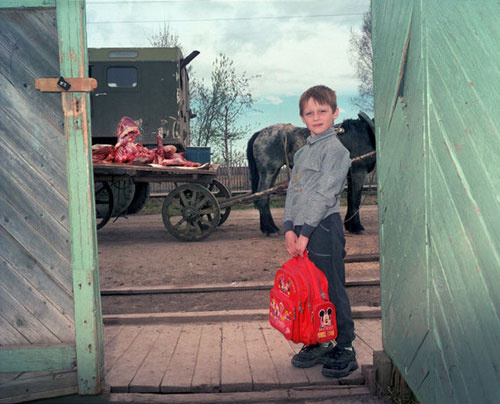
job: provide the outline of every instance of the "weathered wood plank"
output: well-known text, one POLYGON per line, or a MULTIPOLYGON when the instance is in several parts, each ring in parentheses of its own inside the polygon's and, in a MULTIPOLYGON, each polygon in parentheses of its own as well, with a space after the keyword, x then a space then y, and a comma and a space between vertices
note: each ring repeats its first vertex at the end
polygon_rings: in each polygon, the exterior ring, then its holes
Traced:
POLYGON ((50 296, 50 300, 58 310, 69 318, 73 318, 74 308, 71 289, 68 290, 62 286, 59 280, 55 278, 53 273, 40 265, 31 255, 26 252, 25 248, 10 235, 3 227, 0 227, 0 258, 0 266, 6 265, 10 265, 41 293, 46 296, 50 296))
POLYGON ((4 0, 0 7, 1 8, 8 8, 12 7, 19 8, 17 7, 28 8, 32 7, 35 8, 44 7, 51 8, 55 8, 56 4, 56 0, 4 0))
POLYGON ((97 86, 97 81, 93 78, 63 78, 70 86, 67 90, 62 88, 58 86, 59 78, 36 78, 35 81, 35 88, 42 92, 86 92, 94 90, 97 86))
POLYGON ((252 379, 248 359, 248 354, 246 348, 242 324, 228 323, 224 323, 222 331, 222 351, 221 390, 224 392, 243 390, 251 390, 252 386, 252 379))
POLYGON ((48 346, 26 345, 22 346, 16 345, 7 347, 0 347, 0 372, 27 372, 50 371, 55 371, 74 370, 76 363, 76 354, 75 347, 71 345, 54 345, 48 346))
POLYGON ((305 385, 311 383, 303 369, 294 368, 291 364, 291 360, 294 354, 295 353, 287 340, 279 332, 274 329, 267 323, 260 323, 266 343, 266 344, 275 368, 281 387, 305 385))
MULTIPOLYGON (((71 234, 71 250, 75 308, 75 329, 78 369, 79 394, 99 394, 101 389, 103 362, 102 315, 99 286, 95 209, 93 195, 93 185, 90 122, 90 99, 88 93, 61 93, 64 116, 64 132, 67 143, 66 165, 68 182, 70 230, 71 234)), ((88 77, 88 62, 87 57, 85 0, 76 0, 70 2, 58 1, 56 9, 60 63, 60 75, 64 77, 81 78, 88 77)))
POLYGON ((16 300, 16 298, 12 296, 11 291, 6 290, 3 284, 0 284, 0 307, 2 307, 2 314, 5 320, 7 320, 10 325, 14 327, 31 343, 47 344, 52 343, 58 343, 62 342, 47 329, 44 324, 37 319, 16 300))
MULTIPOLYGON (((41 209, 33 203, 31 212, 29 209, 31 201, 26 198, 26 193, 24 197, 9 197, 9 200, 2 198, 1 204, 6 213, 10 213, 12 218, 18 219, 15 223, 13 219, 4 225, 14 234, 14 226, 17 226, 19 236, 22 234, 32 238, 20 240, 21 244, 30 246, 33 249, 38 249, 40 244, 49 245, 51 250, 51 254, 56 254, 65 259, 69 258, 69 245, 68 232, 60 226, 53 219, 46 210, 41 209)), ((67 265, 63 273, 62 271, 61 281, 67 280, 67 265)), ((18 196, 22 194, 19 193, 13 193, 18 196)))
POLYGON ((358 338, 364 342, 370 347, 372 351, 378 351, 383 350, 382 341, 382 325, 381 321, 377 320, 364 319, 360 319, 355 321, 355 332, 358 338))
MULTIPOLYGON (((4 91, 2 95, 3 104, 1 108, 4 118, 0 128, 15 136, 9 136, 9 141, 15 148, 23 152, 26 160, 57 185, 64 185, 61 189, 65 190, 64 181, 65 177, 64 166, 64 139, 61 126, 61 106, 60 99, 49 99, 55 96, 47 94, 42 98, 34 92, 32 84, 34 79, 33 74, 30 70, 32 66, 26 66, 24 70, 20 69, 12 73, 15 77, 0 75, 0 82, 4 91), (52 155, 53 161, 49 160, 52 155)), ((20 67, 24 67, 21 62, 20 67)))
MULTIPOLYGON (((14 150, 19 150, 26 162, 25 165, 30 166, 61 192, 67 193, 66 176, 64 162, 64 144, 64 138, 59 127, 60 117, 50 117, 42 114, 49 111, 43 111, 26 105, 30 100, 31 94, 26 94, 22 97, 19 89, 12 86, 10 80, 0 75, 0 84, 4 90, 1 110, 3 118, 0 129, 9 135, 9 144, 14 150)), ((23 171, 15 174, 22 175, 23 171)))
POLYGON ((143 326, 123 326, 121 332, 115 337, 110 345, 106 347, 105 352, 105 368, 108 373, 113 370, 113 368, 116 362, 122 355, 126 353, 130 346, 136 338, 143 326))
POLYGON ((111 345, 119 333, 123 330, 123 326, 119 325, 115 326, 110 326, 104 327, 104 331, 103 335, 104 339, 104 343, 105 347, 107 347, 111 345))
POLYGON ((18 149, 16 149, 8 142, 2 142, 0 150, 0 157, 4 163, 2 164, 5 169, 0 172, 2 183, 2 189, 10 191, 10 195, 20 211, 26 211, 25 205, 33 205, 33 213, 30 215, 26 214, 26 221, 41 222, 41 223, 48 222, 44 225, 51 227, 47 230, 39 229, 42 234, 46 232, 52 232, 46 237, 54 237, 56 242, 61 239, 60 244, 64 245, 60 249, 64 251, 69 249, 65 241, 68 237, 69 229, 68 218, 68 202, 67 195, 61 192, 53 182, 49 178, 45 177, 34 167, 23 158, 18 149), (43 198, 42 195, 51 195, 51 198, 43 198), (58 231, 62 235, 57 235, 58 231))
POLYGON ((29 340, 25 337, 18 331, 16 327, 9 322, 2 315, 0 312, 0 345, 7 345, 22 344, 29 343, 29 340))
POLYGON ((65 395, 77 393, 77 371, 64 371, 62 372, 26 372, 20 377, 0 387, 0 403, 6 403, 30 401, 41 398, 52 397, 59 394, 65 395))
POLYGON ((191 387, 191 392, 204 392, 211 393, 220 391, 221 377, 221 355, 222 327, 220 324, 202 324, 201 338, 196 361, 196 365, 193 376, 191 387))
POLYGON ((134 377, 138 369, 143 362, 160 333, 159 327, 155 325, 152 326, 146 326, 142 328, 137 336, 127 349, 125 353, 118 358, 113 367, 106 375, 106 380, 111 388, 111 392, 129 392, 129 384, 134 377))
POLYGON ((68 269, 69 267, 69 257, 61 255, 53 248, 49 240, 39 237, 33 235, 34 229, 27 225, 24 219, 4 197, 4 195, 0 195, 0 220, 4 229, 25 248, 26 252, 34 258, 42 267, 46 268, 57 281, 61 283, 66 290, 70 291, 72 282, 71 273, 68 269))
POLYGON ((161 327, 162 332, 154 343, 149 353, 135 375, 130 383, 129 388, 129 392, 160 393, 161 384, 172 357, 174 351, 176 346, 179 342, 179 337, 182 329, 182 325, 170 325, 167 327, 161 327))
POLYGON ((279 387, 279 380, 268 350, 260 325, 257 323, 243 323, 243 330, 247 348, 249 365, 252 377, 253 389, 255 390, 279 387))
POLYGON ((22 373, 23 372, 12 372, 6 373, 8 372, 4 372, 0 373, 0 388, 1 390, 1 386, 6 385, 17 379, 22 373))
POLYGON ((179 337, 179 342, 176 346, 161 384, 160 390, 162 393, 185 392, 189 392, 191 387, 192 380, 195 368, 201 335, 202 328, 200 325, 186 324, 183 327, 179 337))
MULTIPOLYGON (((24 306, 31 314, 35 318, 42 323, 56 336, 63 342, 74 342, 74 333, 73 320, 59 310, 52 304, 50 295, 42 295, 38 290, 15 271, 13 267, 7 264, 2 266, 2 283, 9 285, 9 289, 20 305, 24 306)), ((53 286, 58 289, 58 284, 53 286)))
MULTIPOLYGON (((56 77, 59 73, 59 62, 57 40, 56 14, 54 10, 21 11, 17 10, 2 10, 0 17, 0 43, 4 46, 0 46, 0 70, 6 74, 12 86, 15 86, 18 96, 23 97, 23 104, 18 106, 23 109, 40 111, 39 116, 34 115, 35 121, 25 120, 20 122, 22 127, 30 127, 34 129, 30 133, 46 133, 51 128, 62 134, 62 122, 61 97, 55 94, 45 96, 34 88, 34 79, 41 76, 56 77), (42 126, 37 125, 42 122, 42 126)), ((64 144, 54 144, 58 149, 51 150, 58 161, 64 162, 64 144)), ((6 96, 0 106, 16 105, 16 101, 6 96)), ((43 140, 49 143, 56 140, 49 137, 43 140)), ((26 153, 33 153, 29 149, 26 153)), ((2 93, 0 99, 6 94, 2 93)))

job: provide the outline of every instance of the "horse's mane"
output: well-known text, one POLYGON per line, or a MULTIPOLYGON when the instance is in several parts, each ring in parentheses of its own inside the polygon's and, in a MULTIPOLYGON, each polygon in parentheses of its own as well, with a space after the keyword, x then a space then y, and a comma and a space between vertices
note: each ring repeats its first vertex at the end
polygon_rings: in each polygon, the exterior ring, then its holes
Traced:
POLYGON ((260 131, 254 133, 250 139, 247 145, 247 155, 248 163, 250 174, 252 193, 257 192, 259 179, 259 174, 257 168, 255 159, 253 151, 253 147, 255 140, 260 133, 260 131))
POLYGON ((370 138, 373 148, 376 148, 375 128, 375 124, 374 119, 370 119, 368 115, 362 111, 361 110, 358 114, 360 121, 364 121, 369 127, 370 129, 369 134, 370 132, 370 138))

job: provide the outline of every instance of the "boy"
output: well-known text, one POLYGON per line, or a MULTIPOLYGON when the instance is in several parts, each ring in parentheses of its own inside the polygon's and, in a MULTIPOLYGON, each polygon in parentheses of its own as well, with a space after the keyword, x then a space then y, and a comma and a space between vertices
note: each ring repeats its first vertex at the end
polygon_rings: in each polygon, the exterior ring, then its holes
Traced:
POLYGON ((286 197, 284 220, 285 242, 288 253, 293 256, 302 256, 307 247, 309 257, 319 269, 325 273, 329 283, 329 296, 336 310, 338 335, 335 347, 331 342, 303 347, 301 351, 292 358, 292 365, 301 368, 308 368, 320 363, 323 364, 322 374, 329 377, 344 377, 358 368, 355 352, 351 344, 354 339, 354 324, 352 318, 350 302, 345 289, 345 269, 344 265, 345 249, 345 241, 339 207, 341 195, 351 163, 349 152, 339 140, 333 128, 333 123, 339 112, 335 92, 326 86, 314 86, 305 91, 300 98, 299 105, 301 119, 310 131, 310 135, 305 146, 298 150, 294 157, 294 165, 286 197))

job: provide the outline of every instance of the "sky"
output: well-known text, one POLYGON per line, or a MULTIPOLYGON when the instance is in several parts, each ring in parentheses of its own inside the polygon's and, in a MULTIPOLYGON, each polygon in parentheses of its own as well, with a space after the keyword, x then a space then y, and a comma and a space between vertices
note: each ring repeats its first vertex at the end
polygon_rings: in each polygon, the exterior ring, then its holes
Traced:
POLYGON ((360 109, 351 103, 351 99, 356 96, 358 83, 355 77, 355 70, 351 62, 349 41, 352 30, 360 31, 363 14, 369 10, 371 0, 241 0, 87 0, 87 47, 149 47, 152 36, 161 32, 166 24, 171 34, 177 35, 185 56, 195 49, 201 53, 191 62, 192 75, 209 83, 213 60, 222 52, 233 61, 237 73, 244 73, 248 77, 259 76, 251 80, 250 92, 256 100, 254 107, 258 112, 251 112, 242 117, 241 125, 249 125, 249 134, 240 144, 245 144, 254 132, 274 123, 285 122, 303 126, 298 113, 298 99, 303 91, 316 84, 324 84, 336 90, 340 112, 339 121, 350 118, 356 118, 360 109))

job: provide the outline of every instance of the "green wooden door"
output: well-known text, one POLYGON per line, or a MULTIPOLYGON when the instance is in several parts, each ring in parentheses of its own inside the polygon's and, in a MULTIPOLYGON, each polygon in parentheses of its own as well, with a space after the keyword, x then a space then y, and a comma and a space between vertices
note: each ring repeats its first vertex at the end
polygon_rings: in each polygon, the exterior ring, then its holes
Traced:
POLYGON ((87 116, 88 95, 77 92, 64 94, 40 92, 34 87, 36 78, 82 77, 86 74, 85 17, 85 3, 81 1, 3 1, 0 7, 0 274, 0 401, 23 401, 72 393, 93 394, 100 392, 103 365, 100 302, 97 268, 94 212, 88 142, 89 128, 87 116))
POLYGON ((500 3, 492 0, 483 2, 422 0, 408 1, 379 0, 372 3, 375 98, 375 120, 377 128, 377 166, 379 206, 383 331, 384 349, 393 360, 418 398, 424 403, 473 402, 496 403, 500 393, 500 352, 497 347, 500 340, 500 276, 500 201, 498 197, 500 156, 500 55, 498 51, 500 3))

